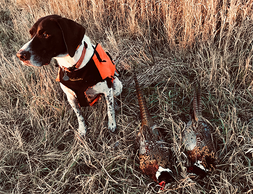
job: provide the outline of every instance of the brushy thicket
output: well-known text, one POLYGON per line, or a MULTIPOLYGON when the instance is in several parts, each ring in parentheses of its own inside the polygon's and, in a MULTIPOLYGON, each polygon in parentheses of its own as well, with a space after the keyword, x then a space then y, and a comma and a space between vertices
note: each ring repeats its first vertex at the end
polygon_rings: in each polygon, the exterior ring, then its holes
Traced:
POLYGON ((138 148, 135 141, 140 122, 139 111, 132 76, 134 60, 138 65, 136 68, 139 81, 144 93, 150 113, 158 125, 166 129, 166 140, 173 153, 173 169, 176 173, 177 181, 163 189, 163 193, 253 193, 253 112, 252 63, 253 41, 253 2, 248 0, 49 0, 0 0, 0 100, 0 193, 149 193, 162 192, 153 181, 139 171, 138 148), (37 19, 48 14, 57 14, 74 20, 84 26, 87 34, 94 43, 99 42, 110 52, 122 74, 121 78, 125 89, 117 100, 118 104, 116 114, 118 129, 114 134, 107 130, 106 106, 103 98, 93 107, 84 108, 83 112, 89 129, 85 140, 80 140, 76 134, 77 124, 76 117, 59 86, 55 81, 57 71, 52 60, 52 65, 39 68, 25 67, 14 55, 30 37, 28 31, 37 19), (212 124, 214 129, 213 140, 217 148, 218 162, 217 169, 204 179, 192 181, 184 169, 187 163, 183 151, 181 132, 189 117, 191 102, 196 81, 200 82, 202 89, 203 114, 212 124))

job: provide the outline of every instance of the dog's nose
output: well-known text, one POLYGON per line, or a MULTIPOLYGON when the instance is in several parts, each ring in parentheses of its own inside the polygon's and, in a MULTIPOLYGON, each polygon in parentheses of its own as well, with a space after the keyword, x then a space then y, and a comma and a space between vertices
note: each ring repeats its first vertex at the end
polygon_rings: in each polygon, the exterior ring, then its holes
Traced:
POLYGON ((29 51, 19 50, 21 51, 18 51, 16 55, 21 61, 25 61, 30 60, 30 57, 31 55, 29 51))

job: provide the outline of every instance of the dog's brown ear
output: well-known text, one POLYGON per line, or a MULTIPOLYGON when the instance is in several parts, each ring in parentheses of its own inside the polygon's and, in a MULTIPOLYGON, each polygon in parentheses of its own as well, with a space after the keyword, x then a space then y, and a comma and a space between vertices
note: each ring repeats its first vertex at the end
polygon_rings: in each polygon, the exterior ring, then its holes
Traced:
POLYGON ((40 23, 44 20, 50 19, 54 19, 56 20, 63 17, 59 16, 60 15, 47 15, 49 16, 45 16, 38 19, 30 29, 29 32, 32 37, 37 33, 37 30, 40 23))
POLYGON ((85 28, 72 20, 65 18, 60 18, 56 20, 62 32, 64 41, 69 55, 72 57, 73 57, 78 46, 81 42, 85 33, 85 28))

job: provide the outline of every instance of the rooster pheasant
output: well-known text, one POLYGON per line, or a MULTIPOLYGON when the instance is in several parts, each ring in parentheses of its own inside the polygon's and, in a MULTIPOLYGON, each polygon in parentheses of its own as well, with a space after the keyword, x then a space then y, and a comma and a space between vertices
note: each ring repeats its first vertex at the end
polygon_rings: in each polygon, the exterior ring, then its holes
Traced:
POLYGON ((201 92, 199 86, 194 93, 193 104, 193 109, 190 117, 191 117, 190 121, 187 123, 186 127, 183 131, 183 142, 185 146, 187 152, 187 156, 191 163, 191 165, 188 169, 188 171, 193 173, 199 176, 204 177, 208 171, 211 171, 215 169, 215 165, 216 161, 215 151, 211 136, 211 127, 209 123, 202 117, 201 100, 201 92))
POLYGON ((169 151, 165 148, 164 141, 162 140, 160 132, 156 126, 153 122, 150 116, 143 98, 136 75, 134 75, 135 84, 136 88, 141 115, 141 122, 142 122, 140 130, 138 134, 139 150, 140 168, 142 172, 152 178, 156 182, 164 188, 165 184, 173 181, 173 174, 169 167, 170 166, 169 159, 169 151))

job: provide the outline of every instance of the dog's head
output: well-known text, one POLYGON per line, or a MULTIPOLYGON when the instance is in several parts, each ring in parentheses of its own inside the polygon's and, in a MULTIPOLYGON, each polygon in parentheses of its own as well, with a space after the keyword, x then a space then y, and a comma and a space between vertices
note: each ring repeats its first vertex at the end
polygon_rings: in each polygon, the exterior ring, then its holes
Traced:
POLYGON ((81 42, 85 33, 85 28, 73 21, 62 17, 57 15, 49 15, 41 18, 34 24, 30 30, 30 32, 32 39, 28 42, 17 52, 17 56, 25 65, 34 66, 41 66, 49 64, 52 58, 62 54, 68 54, 73 57, 78 46, 81 42))

